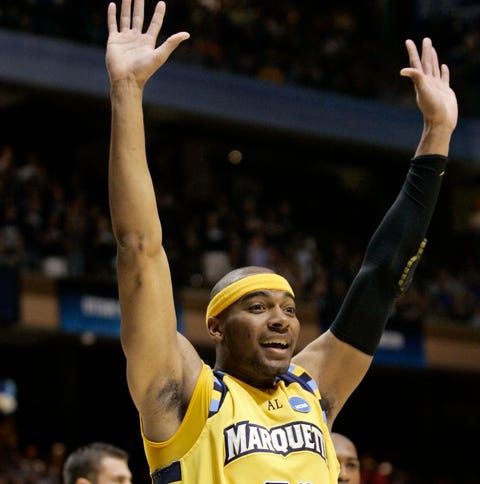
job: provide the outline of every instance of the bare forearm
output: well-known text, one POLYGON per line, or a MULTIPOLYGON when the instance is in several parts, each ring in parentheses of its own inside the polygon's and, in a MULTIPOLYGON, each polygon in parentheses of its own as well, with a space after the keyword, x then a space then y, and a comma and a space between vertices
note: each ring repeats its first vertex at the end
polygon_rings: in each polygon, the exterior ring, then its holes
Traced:
POLYGON ((450 127, 445 125, 433 125, 429 122, 425 122, 421 138, 414 156, 429 155, 439 155, 448 156, 449 154, 450 141, 454 130, 450 127))
POLYGON ((111 86, 111 135, 109 165, 109 187, 110 207, 113 226, 117 239, 133 232, 138 233, 144 233, 149 228, 157 212, 155 196, 146 158, 145 140, 142 104, 142 90, 127 81, 122 81, 111 86))

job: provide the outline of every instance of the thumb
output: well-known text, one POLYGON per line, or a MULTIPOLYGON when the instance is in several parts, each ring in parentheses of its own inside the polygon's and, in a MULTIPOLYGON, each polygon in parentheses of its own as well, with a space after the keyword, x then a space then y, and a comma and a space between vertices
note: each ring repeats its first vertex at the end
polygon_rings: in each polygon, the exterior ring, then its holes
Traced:
POLYGON ((421 76, 421 74, 418 70, 418 69, 408 67, 406 68, 401 69, 400 74, 401 76, 410 78, 414 81, 418 80, 421 76))
POLYGON ((189 38, 189 34, 186 32, 180 32, 169 37, 159 46, 155 50, 155 57, 159 66, 163 65, 173 52, 179 45, 181 43, 189 38))
POLYGON ((162 46, 164 50, 168 57, 169 55, 184 41, 188 39, 190 36, 188 32, 179 32, 171 36, 166 39, 162 46))

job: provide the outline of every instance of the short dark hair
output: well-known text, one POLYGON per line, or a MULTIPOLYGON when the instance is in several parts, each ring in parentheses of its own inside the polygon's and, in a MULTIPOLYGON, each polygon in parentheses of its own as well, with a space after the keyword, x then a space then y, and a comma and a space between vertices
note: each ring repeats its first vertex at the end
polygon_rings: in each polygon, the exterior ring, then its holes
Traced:
POLYGON ((128 463, 129 454, 124 450, 111 444, 103 442, 94 442, 80 447, 73 451, 67 458, 63 467, 63 480, 64 484, 75 484, 78 478, 86 478, 95 484, 97 480, 97 476, 101 466, 101 462, 104 457, 111 457, 123 460, 128 463))

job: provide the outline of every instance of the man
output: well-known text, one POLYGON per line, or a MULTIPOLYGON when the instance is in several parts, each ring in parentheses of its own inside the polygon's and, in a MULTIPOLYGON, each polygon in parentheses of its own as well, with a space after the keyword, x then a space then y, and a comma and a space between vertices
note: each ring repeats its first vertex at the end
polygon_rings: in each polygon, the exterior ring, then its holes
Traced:
POLYGON ((65 462, 63 469, 63 484, 88 484, 89 482, 93 484, 132 484, 132 475, 128 463, 129 456, 127 452, 111 444, 100 442, 94 442, 78 448, 70 454, 65 462))
POLYGON ((360 484, 361 482, 360 463, 357 450, 355 444, 346 436, 337 432, 332 432, 331 435, 332 440, 340 467, 340 471, 338 477, 338 483, 360 484))
POLYGON ((206 315, 207 328, 216 348, 215 370, 204 364, 192 344, 177 330, 172 283, 151 176, 147 165, 142 103, 145 84, 189 33, 178 32, 156 47, 165 12, 165 3, 159 2, 144 33, 144 0, 122 0, 118 21, 115 3, 109 4, 106 62, 110 80, 112 116, 109 167, 109 194, 112 222, 117 244, 117 273, 121 311, 121 342, 126 357, 128 387, 141 419, 141 430, 150 470, 155 483, 337 483, 339 468, 329 433, 336 416, 367 372, 396 296, 407 288, 425 243, 424 239, 435 206, 445 170, 451 136, 457 123, 457 101, 450 87, 448 66, 440 65, 430 39, 424 39, 421 59, 412 40, 406 43, 411 65, 400 72, 413 80, 418 104, 424 118, 424 129, 402 191, 370 241, 363 264, 333 325, 293 357, 300 327, 296 314, 294 292, 286 279, 263 267, 244 267, 228 273, 213 287, 206 315))

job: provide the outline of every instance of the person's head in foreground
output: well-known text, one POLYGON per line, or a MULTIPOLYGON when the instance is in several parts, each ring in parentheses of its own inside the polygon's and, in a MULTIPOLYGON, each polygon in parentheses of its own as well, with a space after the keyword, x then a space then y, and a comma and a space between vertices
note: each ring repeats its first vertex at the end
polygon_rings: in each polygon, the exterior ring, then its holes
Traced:
POLYGON ((340 472, 338 478, 338 482, 340 483, 361 484, 360 463, 356 447, 352 441, 343 434, 332 432, 331 435, 335 450, 340 466, 340 472))
POLYGON ((126 451, 111 444, 100 442, 95 442, 78 448, 69 455, 64 465, 63 472, 63 480, 64 484, 107 484, 111 483, 122 484, 132 484, 132 475, 128 465, 129 454, 126 451))

